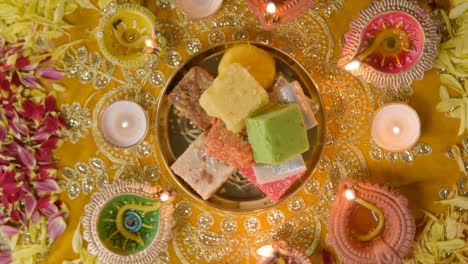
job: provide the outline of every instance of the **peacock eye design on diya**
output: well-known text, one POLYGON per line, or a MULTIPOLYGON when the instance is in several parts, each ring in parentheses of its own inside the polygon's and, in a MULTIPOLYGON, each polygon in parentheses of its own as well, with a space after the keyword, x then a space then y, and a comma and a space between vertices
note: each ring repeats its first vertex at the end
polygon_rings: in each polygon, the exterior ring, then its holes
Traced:
POLYGON ((93 194, 90 204, 85 206, 86 215, 82 221, 85 228, 84 238, 88 243, 88 251, 98 256, 99 260, 106 263, 148 263, 157 259, 159 254, 166 249, 168 240, 172 237, 171 229, 175 223, 172 214, 174 210, 172 204, 174 194, 169 190, 165 190, 158 186, 153 187, 147 184, 122 182, 118 181, 112 185, 108 185, 98 193, 93 194))
POLYGON ((379 2, 371 2, 368 9, 360 11, 357 19, 351 23, 351 29, 345 36, 346 43, 343 49, 343 57, 338 63, 340 67, 351 72, 355 76, 361 76, 367 83, 372 83, 376 86, 394 88, 404 85, 410 85, 413 80, 422 79, 424 71, 432 69, 432 62, 438 53, 437 48, 440 38, 437 32, 437 22, 430 18, 427 10, 419 7, 417 3, 400 0, 393 1, 384 0, 379 2))
POLYGON ((116 7, 115 11, 108 14, 101 20, 97 37, 99 46, 106 58, 116 64, 123 66, 132 67, 137 66, 146 60, 150 61, 154 63, 158 62, 163 48, 167 44, 167 40, 160 34, 160 29, 153 14, 148 10, 140 6, 131 4, 127 4, 116 7))

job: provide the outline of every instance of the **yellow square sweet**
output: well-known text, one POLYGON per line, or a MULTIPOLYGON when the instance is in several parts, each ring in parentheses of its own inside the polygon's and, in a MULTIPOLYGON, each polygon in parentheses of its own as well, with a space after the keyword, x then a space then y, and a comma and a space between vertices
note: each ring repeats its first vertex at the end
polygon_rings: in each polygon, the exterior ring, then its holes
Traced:
POLYGON ((219 74, 212 84, 201 96, 199 102, 209 116, 216 117, 222 119, 226 125, 227 129, 235 133, 241 132, 245 126, 245 121, 248 116, 257 110, 269 104, 268 94, 265 90, 250 74, 240 63, 233 63, 226 68, 223 73, 219 74))

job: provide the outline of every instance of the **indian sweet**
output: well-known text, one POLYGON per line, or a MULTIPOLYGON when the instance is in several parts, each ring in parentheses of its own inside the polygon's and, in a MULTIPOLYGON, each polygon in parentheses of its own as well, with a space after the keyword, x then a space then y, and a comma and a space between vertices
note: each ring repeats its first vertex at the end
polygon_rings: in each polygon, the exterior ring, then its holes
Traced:
POLYGON ((199 136, 179 158, 175 162, 170 168, 193 188, 202 198, 206 200, 210 198, 217 190, 228 178, 232 174, 235 172, 236 168, 208 155, 206 152, 206 134, 204 133, 199 136))
POLYGON ((208 116, 204 109, 200 106, 199 99, 202 93, 210 87, 213 82, 213 77, 203 68, 196 66, 189 70, 189 71, 171 92, 168 96, 168 100, 181 112, 181 114, 188 118, 200 128, 204 130, 208 129, 210 125, 211 117, 208 116))
POLYGON ((277 165, 302 153, 309 149, 309 144, 300 107, 296 104, 276 104, 270 106, 256 114, 247 118, 246 124, 248 137, 254 154, 255 163, 263 163, 277 165))
POLYGON ((289 84, 288 80, 282 75, 280 75, 277 80, 273 86, 272 91, 273 91, 286 85, 289 84))
POLYGON ((278 181, 296 174, 306 171, 306 167, 303 159, 301 155, 299 155, 282 163, 278 165, 260 164, 253 164, 252 167, 256 176, 256 179, 259 184, 263 184, 278 181))
POLYGON ((252 76, 258 81, 263 88, 267 89, 271 88, 275 78, 276 73, 276 69, 275 62, 272 56, 265 51, 253 45, 247 44, 239 44, 228 49, 223 56, 219 64, 218 68, 218 72, 221 74, 227 71, 229 66, 233 63, 240 63, 243 67, 247 69, 252 76))
POLYGON ((233 133, 226 128, 222 120, 214 118, 212 122, 212 126, 208 134, 206 142, 207 151, 208 155, 223 161, 232 166, 243 168, 250 167, 253 162, 253 153, 249 142, 245 130, 240 133, 233 133))
POLYGON ((213 83, 200 97, 200 104, 209 116, 219 118, 226 124, 227 129, 235 133, 241 132, 245 127, 245 119, 251 114, 269 104, 268 93, 262 87, 242 65, 238 63, 233 63, 228 66, 224 72, 220 73, 213 83))
POLYGON ((242 174, 261 190, 269 199, 273 201, 277 201, 289 188, 295 181, 302 177, 304 172, 299 173, 283 179, 277 181, 264 184, 258 184, 255 173, 253 168, 242 168, 238 170, 242 174))
POLYGON ((311 99, 305 95, 301 86, 298 81, 296 81, 277 87, 269 94, 269 98, 272 103, 294 103, 300 106, 303 117, 306 130, 309 130, 317 125, 317 121, 313 110, 310 103, 311 99))

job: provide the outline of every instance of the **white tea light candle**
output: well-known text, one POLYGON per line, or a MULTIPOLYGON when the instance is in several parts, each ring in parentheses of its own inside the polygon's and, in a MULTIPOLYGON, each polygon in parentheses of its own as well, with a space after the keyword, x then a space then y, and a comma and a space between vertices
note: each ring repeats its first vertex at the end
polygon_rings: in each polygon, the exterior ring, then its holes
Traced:
POLYGON ((192 19, 200 19, 208 17, 214 14, 220 7, 223 1, 224 0, 176 0, 175 5, 178 10, 192 19))
POLYGON ((419 117, 416 111, 408 105, 401 103, 390 103, 379 108, 374 115, 374 117, 371 129, 372 136, 376 144, 380 147, 388 151, 397 152, 407 150, 413 146, 416 143, 420 136, 420 126, 421 126, 419 117))
POLYGON ((142 107, 136 103, 129 101, 117 101, 106 107, 101 114, 100 119, 100 130, 104 139, 114 146, 123 148, 130 147, 140 142, 146 134, 147 130, 147 117, 142 107))

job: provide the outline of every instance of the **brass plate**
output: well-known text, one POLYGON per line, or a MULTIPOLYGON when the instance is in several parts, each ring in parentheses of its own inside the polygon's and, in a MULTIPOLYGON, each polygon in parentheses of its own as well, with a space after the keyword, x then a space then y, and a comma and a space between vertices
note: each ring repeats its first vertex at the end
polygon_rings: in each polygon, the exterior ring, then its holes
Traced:
POLYGON ((323 101, 317 86, 308 73, 295 59, 282 51, 264 43, 256 42, 237 41, 229 42, 213 46, 197 54, 184 63, 170 78, 161 94, 157 111, 157 140, 161 156, 165 165, 171 176, 183 191, 203 203, 222 210, 244 212, 259 210, 278 204, 290 197, 300 189, 312 175, 323 153, 326 136, 326 120, 323 101), (297 80, 303 88, 306 95, 319 104, 320 108, 316 115, 318 126, 308 131, 308 137, 311 148, 303 154, 307 169, 306 173, 292 185, 278 201, 273 202, 251 182, 240 174, 236 173, 219 189, 217 193, 208 200, 204 200, 181 178, 169 168, 181 154, 188 148, 190 141, 195 139, 200 130, 192 125, 188 120, 177 115, 175 108, 167 101, 167 96, 189 70, 194 66, 200 66, 204 68, 214 76, 217 76, 218 65, 225 51, 232 46, 243 43, 249 43, 263 49, 273 56, 276 62, 277 76, 281 74, 290 81, 297 80))

